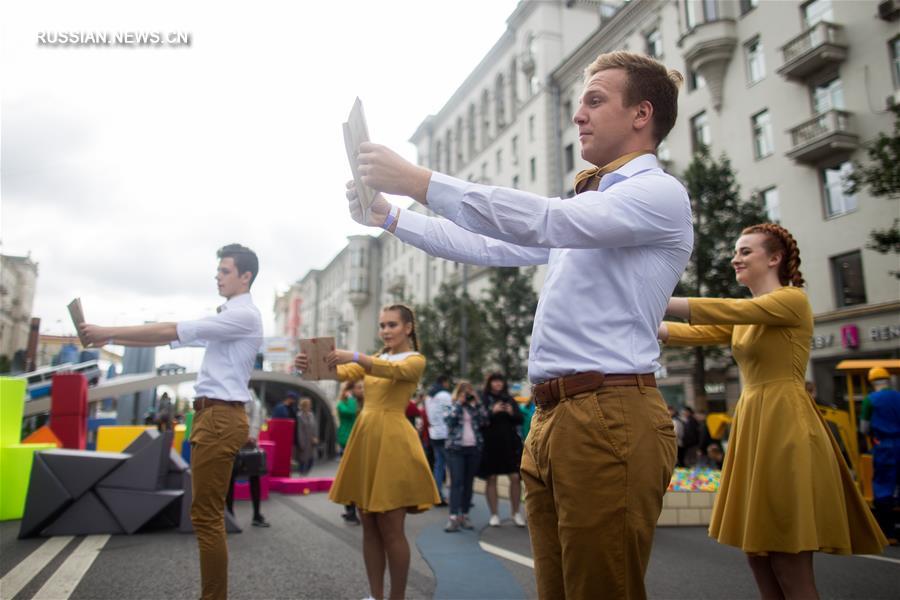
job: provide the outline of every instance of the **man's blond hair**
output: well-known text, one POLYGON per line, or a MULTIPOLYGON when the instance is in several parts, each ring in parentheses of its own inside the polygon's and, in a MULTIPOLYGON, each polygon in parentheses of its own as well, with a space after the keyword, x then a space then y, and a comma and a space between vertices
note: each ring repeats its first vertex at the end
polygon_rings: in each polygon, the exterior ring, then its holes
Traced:
POLYGON ((585 83, 598 72, 611 69, 623 69, 628 77, 623 99, 626 106, 633 106, 647 99, 653 107, 653 132, 658 145, 668 135, 676 121, 678 109, 678 93, 684 77, 677 70, 669 70, 660 62, 647 56, 625 51, 616 51, 602 54, 585 69, 585 83))

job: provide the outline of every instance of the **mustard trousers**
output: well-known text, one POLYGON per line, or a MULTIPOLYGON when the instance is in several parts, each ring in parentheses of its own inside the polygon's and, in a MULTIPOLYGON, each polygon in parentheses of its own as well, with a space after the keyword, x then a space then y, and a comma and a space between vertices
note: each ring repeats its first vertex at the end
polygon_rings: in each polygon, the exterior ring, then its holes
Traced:
POLYGON ((195 413, 190 437, 191 447, 192 495, 191 518, 198 544, 200 561, 202 600, 223 600, 227 598, 228 582, 228 553, 224 511, 235 455, 248 439, 249 425, 246 413, 241 402, 233 406, 211 405, 195 413))
POLYGON ((523 455, 521 469, 526 491, 526 504, 539 598, 544 600, 579 599, 645 599, 644 577, 649 560, 654 531, 676 460, 676 438, 671 418, 659 392, 654 387, 609 387, 564 398, 552 408, 535 412, 523 455))

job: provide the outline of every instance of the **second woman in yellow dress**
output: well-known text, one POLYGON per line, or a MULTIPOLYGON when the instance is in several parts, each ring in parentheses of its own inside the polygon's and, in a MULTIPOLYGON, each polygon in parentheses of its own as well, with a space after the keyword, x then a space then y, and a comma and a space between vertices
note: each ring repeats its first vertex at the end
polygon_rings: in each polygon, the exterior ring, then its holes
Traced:
MULTIPOLYGON (((416 431, 405 417, 405 409, 424 372, 425 358, 419 353, 413 311, 405 305, 395 304, 382 309, 379 319, 379 334, 385 345, 377 357, 346 350, 335 350, 328 358, 329 365, 337 365, 338 378, 343 381, 364 378, 365 404, 353 427, 330 494, 330 500, 343 505, 354 503, 359 508, 363 531, 363 554, 372 597, 384 598, 384 574, 386 565, 391 579, 390 598, 404 598, 410 562, 410 552, 404 529, 405 514, 426 510, 441 500, 416 431)), ((295 366, 302 371, 308 367, 308 357, 301 353, 295 358, 295 366)))

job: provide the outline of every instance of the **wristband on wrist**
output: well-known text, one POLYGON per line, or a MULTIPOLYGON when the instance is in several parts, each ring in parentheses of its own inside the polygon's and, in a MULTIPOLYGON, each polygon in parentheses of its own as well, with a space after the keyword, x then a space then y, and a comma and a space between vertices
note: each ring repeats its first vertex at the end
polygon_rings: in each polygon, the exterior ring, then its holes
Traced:
POLYGON ((358 363, 359 361, 360 355, 358 351, 355 351, 353 354, 353 361, 358 363))
POLYGON ((392 206, 389 210, 384 222, 380 227, 385 230, 389 230, 389 229, 396 219, 399 214, 399 206, 395 215, 393 211, 396 208, 392 206))

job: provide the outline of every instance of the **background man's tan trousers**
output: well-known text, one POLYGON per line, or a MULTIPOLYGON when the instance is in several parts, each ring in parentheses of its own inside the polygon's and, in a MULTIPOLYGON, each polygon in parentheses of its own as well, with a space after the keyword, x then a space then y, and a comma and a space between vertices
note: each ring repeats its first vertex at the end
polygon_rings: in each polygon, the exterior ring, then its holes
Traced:
POLYGON ((608 387, 566 398, 548 410, 537 409, 525 446, 521 468, 526 490, 526 503, 539 597, 544 600, 646 598, 643 578, 648 564, 654 530, 675 463, 676 443, 672 420, 657 388, 645 387, 608 387))
POLYGON ((215 405, 208 406, 195 413, 190 437, 191 449, 192 493, 191 518, 198 543, 201 573, 202 600, 223 600, 227 599, 228 579, 228 553, 224 515, 226 498, 236 453, 248 440, 249 426, 247 415, 241 402, 233 406, 215 405))

